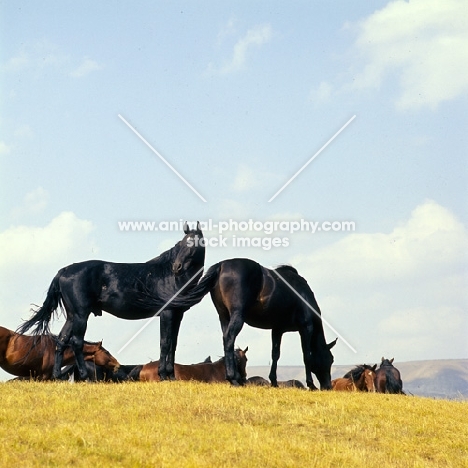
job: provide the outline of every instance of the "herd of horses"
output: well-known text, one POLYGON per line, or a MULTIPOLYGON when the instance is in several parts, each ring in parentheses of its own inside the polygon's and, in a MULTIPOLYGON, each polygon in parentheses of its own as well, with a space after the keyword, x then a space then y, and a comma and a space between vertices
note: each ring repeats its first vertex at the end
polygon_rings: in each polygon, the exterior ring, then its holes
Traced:
POLYGON ((300 381, 277 382, 277 370, 282 336, 286 332, 299 331, 304 362, 306 386, 315 391, 312 373, 317 377, 321 390, 340 389, 360 390, 363 385, 370 391, 383 389, 390 393, 401 393, 401 380, 391 361, 383 360, 380 367, 358 366, 341 379, 331 380, 332 350, 337 340, 326 344, 320 310, 313 292, 306 281, 291 265, 269 269, 250 259, 238 258, 222 261, 210 267, 204 275, 205 244, 199 222, 193 230, 185 223, 184 237, 172 248, 145 263, 115 263, 93 260, 72 264, 61 269, 51 282, 43 305, 35 310, 32 317, 14 331, 0 327, 0 367, 19 378, 33 378, 41 380, 58 380, 73 376, 78 380, 105 380, 112 381, 135 380, 147 381, 172 380, 228 381, 233 385, 256 384, 248 381, 246 371, 246 350, 235 349, 235 341, 244 324, 263 329, 270 329, 272 342, 272 363, 269 375, 270 386, 299 386, 300 381), (143 365, 122 366, 100 343, 91 343, 84 340, 89 314, 102 315, 103 310, 119 318, 131 320, 160 316, 160 360, 143 365), (184 313, 203 299, 208 292, 218 313, 223 337, 224 356, 218 361, 187 365, 175 364, 175 356, 179 330, 184 313), (64 312, 66 320, 58 336, 51 334, 50 325, 55 313, 59 308, 64 312), (368 385, 371 373, 374 379, 373 390, 368 385), (395 381, 400 383, 400 391, 394 391, 395 381))

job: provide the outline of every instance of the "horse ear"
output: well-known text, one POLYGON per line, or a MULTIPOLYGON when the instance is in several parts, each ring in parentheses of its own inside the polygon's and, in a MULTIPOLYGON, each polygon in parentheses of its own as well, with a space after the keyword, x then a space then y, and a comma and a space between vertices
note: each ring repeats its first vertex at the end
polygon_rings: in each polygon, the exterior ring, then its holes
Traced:
POLYGON ((197 223, 196 229, 197 231, 201 231, 201 228, 200 223, 198 220, 197 223))
POLYGON ((327 346, 329 350, 333 348, 335 346, 338 339, 337 337, 336 339, 328 344, 327 345, 327 346))
POLYGON ((371 368, 375 371, 377 367, 377 364, 376 364, 371 368))
POLYGON ((248 345, 243 352, 246 353, 248 350, 248 345))
POLYGON ((189 232, 189 227, 187 222, 185 222, 184 225, 183 229, 185 234, 188 234, 189 232))
POLYGON ((381 363, 382 362, 385 360, 383 356, 381 359, 381 363))
POLYGON ((394 359, 393 357, 390 361, 391 365, 393 363, 394 359))

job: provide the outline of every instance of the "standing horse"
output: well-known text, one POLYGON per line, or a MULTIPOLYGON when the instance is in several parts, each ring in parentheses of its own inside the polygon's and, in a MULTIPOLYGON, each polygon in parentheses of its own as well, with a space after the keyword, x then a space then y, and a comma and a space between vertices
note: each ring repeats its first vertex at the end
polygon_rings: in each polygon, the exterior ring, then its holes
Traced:
MULTIPOLYGON (((119 318, 130 320, 150 318, 159 312, 166 303, 183 288, 195 284, 203 270, 205 256, 204 239, 198 222, 195 230, 189 230, 187 222, 184 227, 184 238, 172 248, 146 263, 116 263, 94 260, 73 264, 61 269, 53 279, 42 307, 36 310, 33 317, 20 326, 18 330, 23 333, 33 328, 34 334, 49 333, 49 322, 59 305, 65 309, 66 321, 59 335, 52 378, 58 378, 62 364, 64 350, 68 343, 72 346, 81 379, 87 379, 87 373, 83 356, 83 345, 89 314, 101 315, 105 311, 119 318), (142 291, 150 295, 142 300, 142 291)), ((179 329, 183 314, 189 307, 169 307, 161 312, 160 343, 160 363, 159 372, 161 379, 174 378, 174 371, 173 367, 179 329)))
POLYGON ((402 389, 403 385, 401 378, 400 373, 393 365, 394 357, 390 360, 386 359, 383 356, 381 362, 379 369, 376 372, 375 383, 376 391, 380 393, 400 394, 404 394, 402 389))
MULTIPOLYGON (((52 375, 56 345, 56 337, 50 335, 28 336, 19 334, 4 327, 0 327, 0 367, 10 374, 15 375, 23 379, 33 378, 39 380, 50 380, 52 375)), ((102 342, 96 343, 84 342, 83 349, 83 353, 85 361, 92 361, 99 365, 104 365, 116 369, 120 365, 116 359, 106 350, 102 346, 102 342)), ((69 365, 75 363, 75 356, 70 346, 64 347, 63 362, 64 365, 69 365)))
MULTIPOLYGON (((185 365, 175 363, 174 367, 176 380, 191 380, 209 383, 218 382, 225 382, 226 378, 226 373, 225 358, 224 357, 213 363, 209 362, 205 362, 197 364, 185 365)), ((144 381, 161 381, 157 372, 158 366, 158 361, 154 361, 134 369, 129 375, 129 379, 144 381)), ((235 362, 237 371, 241 377, 241 384, 246 383, 246 369, 247 359, 246 354, 248 347, 244 350, 238 349, 235 350, 235 362)))
POLYGON ((360 391, 375 392, 375 388, 374 381, 376 374, 375 372, 377 365, 371 366, 365 364, 357 366, 353 369, 345 374, 342 378, 332 380, 332 389, 338 391, 360 391))
POLYGON ((226 360, 226 378, 234 385, 238 385, 240 377, 234 366, 234 341, 245 323, 253 327, 272 330, 272 364, 269 376, 272 386, 277 386, 277 363, 279 359, 282 335, 286 332, 298 331, 301 339, 307 386, 311 389, 315 389, 312 378, 312 372, 316 375, 320 383, 321 389, 331 389, 331 379, 330 370, 334 359, 330 350, 335 344, 336 340, 327 345, 325 340, 320 309, 306 280, 299 275, 296 269, 290 266, 281 266, 274 270, 268 269, 249 259, 238 258, 222 261, 212 266, 198 284, 182 297, 175 298, 171 305, 194 306, 210 291, 212 300, 217 310, 223 334, 224 351, 226 360))

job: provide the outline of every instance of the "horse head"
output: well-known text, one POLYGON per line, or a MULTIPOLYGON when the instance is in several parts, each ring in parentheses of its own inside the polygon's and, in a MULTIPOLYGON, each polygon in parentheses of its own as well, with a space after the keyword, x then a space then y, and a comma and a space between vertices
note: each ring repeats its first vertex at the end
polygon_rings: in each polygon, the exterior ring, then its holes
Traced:
POLYGON ((248 360, 246 356, 246 352, 248 351, 248 346, 243 350, 239 348, 235 350, 235 356, 236 366, 241 378, 240 384, 245 384, 247 381, 247 375, 246 368, 247 362, 248 360))
POLYGON ((330 350, 335 346, 338 338, 337 338, 329 343, 322 346, 317 347, 313 348, 312 355, 312 371, 315 375, 319 381, 321 390, 332 390, 331 379, 331 367, 334 361, 334 358, 330 350))
POLYGON ((114 373, 118 371, 120 364, 116 358, 108 351, 102 346, 102 341, 95 343, 96 347, 93 354, 93 361, 95 365, 102 366, 107 368, 111 368, 114 373))
POLYGON ((376 374, 375 372, 377 367, 377 363, 375 365, 371 367, 371 366, 364 365, 364 372, 363 370, 364 377, 364 381, 365 387, 368 392, 374 392, 376 391, 375 386, 375 382, 376 374))
POLYGON ((197 221, 196 229, 190 230, 187 221, 184 225, 184 238, 178 243, 178 250, 172 266, 172 271, 174 275, 178 276, 189 271, 194 269, 196 271, 203 267, 205 258, 205 243, 199 222, 197 221))

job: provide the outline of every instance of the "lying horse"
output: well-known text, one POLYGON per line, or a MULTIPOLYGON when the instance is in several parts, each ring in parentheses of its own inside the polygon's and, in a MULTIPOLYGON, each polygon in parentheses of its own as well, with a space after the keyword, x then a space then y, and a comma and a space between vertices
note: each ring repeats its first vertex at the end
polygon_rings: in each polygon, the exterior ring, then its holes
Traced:
MULTIPOLYGON (((205 363, 185 365, 175 363, 174 369, 176 380, 191 380, 210 383, 217 382, 226 382, 226 373, 225 358, 224 357, 213 363, 205 363)), ((159 361, 154 361, 136 368, 129 374, 129 379, 140 381, 159 381, 161 380, 158 374, 159 361)), ((246 354, 248 347, 244 350, 238 349, 235 350, 235 359, 237 371, 242 379, 243 384, 246 380, 246 367, 247 359, 246 354)))
POLYGON ((378 365, 371 366, 364 364, 356 367, 347 373, 341 378, 332 380, 332 389, 336 391, 360 391, 375 392, 374 380, 376 375, 375 370, 378 365))
POLYGON ((246 385, 253 386, 265 386, 270 387, 271 385, 269 381, 264 378, 260 376, 254 376, 249 378, 248 378, 246 382, 246 385))
MULTIPOLYGON (((129 373, 137 366, 135 365, 121 365, 117 368, 110 366, 102 365, 98 365, 91 361, 85 361, 85 364, 87 372, 87 380, 93 382, 122 382, 128 380, 129 373)), ((74 381, 80 380, 79 370, 75 363, 62 369, 61 379, 68 379, 73 378, 74 381)))
MULTIPOLYGON (((51 380, 54 365, 56 346, 56 337, 49 335, 28 336, 19 334, 0 325, 0 367, 7 372, 18 377, 26 379, 51 380)), ((102 342, 95 343, 85 342, 83 348, 85 361, 92 361, 99 365, 104 365, 115 369, 119 367, 119 363, 106 349, 102 347, 102 342)), ((68 346, 64 350, 64 365, 75 364, 75 357, 72 348, 68 346)))
POLYGON ((405 394, 402 389, 403 385, 401 378, 400 373, 393 365, 394 357, 390 360, 386 359, 383 356, 381 362, 379 369, 376 372, 375 383, 376 391, 380 393, 401 394, 405 394))
MULTIPOLYGON (((277 383, 279 388, 296 388, 305 389, 304 385, 301 381, 294 379, 284 381, 278 381, 277 383)), ((255 386, 265 386, 270 387, 271 385, 269 381, 264 378, 260 376, 254 376, 247 379, 246 385, 255 386)))
POLYGON ((290 379, 292 380, 282 381, 278 381, 278 387, 285 388, 294 388, 305 389, 305 388, 304 384, 300 381, 296 379, 290 379))

